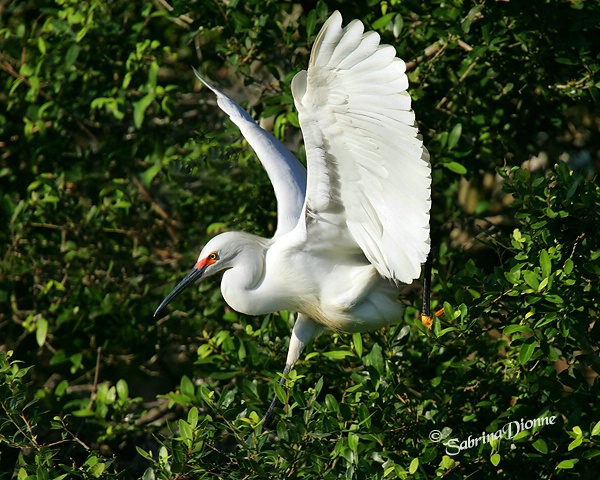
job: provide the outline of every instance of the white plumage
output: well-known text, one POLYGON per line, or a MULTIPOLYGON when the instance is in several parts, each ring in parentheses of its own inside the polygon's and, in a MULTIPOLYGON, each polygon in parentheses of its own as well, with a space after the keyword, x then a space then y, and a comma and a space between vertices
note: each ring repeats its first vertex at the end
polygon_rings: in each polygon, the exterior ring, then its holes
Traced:
POLYGON ((203 249, 194 268, 158 307, 156 315, 187 286, 199 279, 225 270, 221 286, 224 298, 233 309, 255 316, 284 309, 299 312, 290 341, 285 372, 292 368, 306 344, 324 329, 351 332, 372 330, 401 320, 400 287, 418 277, 429 251, 430 171, 429 155, 415 125, 404 62, 397 57, 394 47, 379 44, 379 35, 374 32, 364 33, 364 25, 356 19, 343 29, 341 15, 335 11, 321 29, 313 47, 307 71, 300 71, 292 80, 292 90, 304 139, 308 170, 273 136, 259 127, 242 108, 196 74, 217 96, 219 106, 239 128, 260 159, 273 185, 278 204, 277 232, 271 240, 239 232, 229 232, 213 238, 203 249))
POLYGON ((429 248, 430 173, 429 156, 415 125, 404 62, 396 57, 394 47, 378 45, 379 37, 374 31, 364 35, 362 22, 355 20, 342 30, 341 15, 336 11, 326 23, 316 40, 308 70, 299 73, 292 81, 292 89, 304 137, 308 164, 308 186, 305 207, 316 217, 328 218, 318 228, 347 228, 356 244, 383 277, 407 283, 419 276, 421 264, 425 262, 429 248), (329 179, 333 174, 340 187, 332 189, 329 179))

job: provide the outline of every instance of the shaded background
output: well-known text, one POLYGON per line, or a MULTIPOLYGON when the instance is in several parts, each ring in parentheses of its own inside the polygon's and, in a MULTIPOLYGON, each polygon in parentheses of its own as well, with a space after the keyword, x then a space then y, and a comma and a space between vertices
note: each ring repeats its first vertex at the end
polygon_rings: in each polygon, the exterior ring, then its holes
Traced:
POLYGON ((465 477, 471 475, 593 478, 594 459, 599 459, 598 356, 599 196, 595 177, 599 162, 598 82, 600 5, 598 1, 470 2, 286 2, 282 1, 147 2, 51 1, 0 1, 0 477, 79 478, 245 478, 310 476, 321 478, 465 477), (275 390, 286 402, 273 433, 256 426, 268 403, 285 358, 292 319, 288 312, 251 319, 228 309, 214 279, 179 297, 169 316, 157 322, 151 317, 158 303, 192 265, 202 245, 213 235, 230 228, 270 236, 276 223, 274 198, 268 178, 234 126, 224 119, 213 98, 192 76, 193 64, 305 159, 289 87, 292 76, 306 65, 315 35, 332 10, 339 8, 346 22, 358 17, 406 60, 417 119, 433 162, 434 303, 446 309, 429 332, 418 321, 419 283, 406 297, 406 319, 402 325, 364 336, 324 335, 311 346, 285 389, 275 390), (445 440, 495 431, 510 421, 556 414, 559 424, 450 456, 428 433, 438 429, 445 440))

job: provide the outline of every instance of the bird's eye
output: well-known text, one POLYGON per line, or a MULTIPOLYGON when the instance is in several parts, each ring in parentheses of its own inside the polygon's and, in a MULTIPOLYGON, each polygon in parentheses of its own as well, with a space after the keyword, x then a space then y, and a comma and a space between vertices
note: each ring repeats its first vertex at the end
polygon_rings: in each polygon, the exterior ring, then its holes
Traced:
POLYGON ((218 259, 218 255, 217 252, 213 252, 209 254, 208 257, 209 260, 216 261, 218 259))

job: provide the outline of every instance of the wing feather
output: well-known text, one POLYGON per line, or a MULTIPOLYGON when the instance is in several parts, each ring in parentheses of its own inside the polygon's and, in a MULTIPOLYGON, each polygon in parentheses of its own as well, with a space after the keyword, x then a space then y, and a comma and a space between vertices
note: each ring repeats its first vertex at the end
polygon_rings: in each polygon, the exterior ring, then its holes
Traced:
POLYGON ((358 48, 349 54, 346 57, 342 59, 337 68, 338 68, 342 71, 347 70, 360 63, 372 55, 378 49, 380 38, 376 32, 367 32, 363 34, 359 50, 358 48))
POLYGON ((341 38, 339 42, 335 47, 327 64, 329 66, 331 65, 336 66, 338 65, 351 54, 356 51, 361 41, 364 30, 364 26, 360 21, 354 20, 346 27, 344 35, 341 38))
POLYGON ((238 127, 244 137, 254 150, 270 178, 277 200, 277 210, 278 222, 276 236, 289 232, 296 226, 302 212, 306 189, 306 170, 296 157, 277 139, 273 135, 261 128, 243 108, 201 77, 197 70, 193 69, 198 79, 216 95, 218 105, 238 127))
POLYGON ((292 89, 305 142, 308 166, 307 192, 300 224, 305 229, 307 248, 360 250, 382 275, 394 281, 407 283, 418 277, 429 250, 429 214, 431 202, 431 170, 428 153, 418 132, 409 94, 405 63, 397 57, 394 47, 379 44, 380 38, 376 32, 365 32, 361 21, 354 21, 342 29, 342 16, 336 11, 327 21, 318 35, 312 51, 308 70, 300 72, 292 81, 292 89))

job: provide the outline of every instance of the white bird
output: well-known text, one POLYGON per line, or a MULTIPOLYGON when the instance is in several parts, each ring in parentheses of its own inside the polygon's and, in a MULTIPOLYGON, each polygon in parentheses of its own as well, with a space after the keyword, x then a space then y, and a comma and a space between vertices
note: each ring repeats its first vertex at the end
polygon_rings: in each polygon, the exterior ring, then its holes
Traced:
MULTIPOLYGON (((431 200, 431 171, 429 156, 415 123, 404 62, 398 58, 394 47, 380 44, 380 36, 374 32, 365 33, 363 24, 356 19, 343 29, 341 13, 335 11, 323 26, 312 49, 308 69, 297 74, 292 81, 291 86, 305 145, 308 171, 280 141, 257 125, 246 111, 195 73, 202 82, 216 94, 219 106, 239 128, 258 156, 272 183, 277 200, 277 229, 273 238, 267 239, 241 232, 226 232, 210 240, 202 250, 194 267, 157 308, 155 317, 178 295, 193 282, 224 271, 221 286, 222 295, 231 308, 247 315, 260 315, 285 310, 298 312, 290 340, 284 374, 292 369, 306 344, 324 330, 352 333, 370 331, 401 321, 403 308, 399 300, 402 286, 417 278, 430 250, 429 219, 431 200)), ((265 418, 265 424, 272 418, 275 399, 265 418)))

